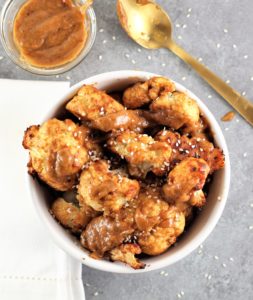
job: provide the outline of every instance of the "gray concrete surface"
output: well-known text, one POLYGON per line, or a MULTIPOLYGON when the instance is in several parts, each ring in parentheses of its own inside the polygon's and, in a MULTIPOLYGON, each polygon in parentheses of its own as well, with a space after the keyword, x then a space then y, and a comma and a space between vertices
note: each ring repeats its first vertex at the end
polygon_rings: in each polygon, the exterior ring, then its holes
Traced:
MULTIPOLYGON (((97 15, 98 29, 104 29, 103 33, 98 31, 96 41, 90 54, 81 64, 70 72, 62 75, 57 79, 53 75, 50 80, 63 80, 70 79, 71 83, 75 83, 87 77, 101 72, 124 69, 133 69, 144 70, 163 74, 180 82, 197 94, 207 105, 216 117, 224 132, 230 152, 232 169, 232 178, 229 196, 225 211, 218 225, 203 245, 203 248, 196 251, 183 260, 165 269, 140 275, 122 275, 106 273, 83 267, 83 277, 87 299, 110 300, 159 300, 182 299, 249 300, 253 299, 253 163, 253 130, 238 114, 232 122, 224 123, 220 121, 220 116, 232 109, 225 102, 187 66, 171 53, 165 50, 148 51, 143 49, 139 52, 136 44, 129 40, 118 24, 115 12, 115 1, 106 0, 102 1, 96 0, 94 6, 97 15), (103 59, 98 60, 101 54, 103 59), (151 60, 147 59, 150 54, 151 60)), ((192 0, 176 0, 166 1, 158 1, 168 11, 175 25, 174 35, 178 42, 193 55, 202 58, 204 63, 223 78, 230 81, 231 85, 253 101, 253 0, 247 0, 204 0, 200 1, 192 0)), ((30 74, 16 67, 7 58, 1 46, 0 54, 3 58, 0 62, 0 78, 33 79, 42 80, 46 78, 30 74)), ((1 6, 4 0, 0 0, 1 6)))

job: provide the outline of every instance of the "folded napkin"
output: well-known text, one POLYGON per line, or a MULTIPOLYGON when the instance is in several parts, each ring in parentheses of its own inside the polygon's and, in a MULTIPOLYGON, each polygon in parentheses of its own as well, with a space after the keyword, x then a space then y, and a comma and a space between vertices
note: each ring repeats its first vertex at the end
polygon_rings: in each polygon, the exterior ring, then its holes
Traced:
POLYGON ((27 170, 26 165, 28 158, 26 151, 22 148, 22 141, 24 130, 32 124, 38 124, 47 111, 48 104, 58 98, 69 87, 69 83, 63 82, 20 81, 0 79, 0 194, 1 198, 0 215, 0 300, 7 300, 43 300, 81 300, 85 299, 81 275, 81 264, 67 255, 54 244, 37 215, 33 206, 32 200, 25 181, 25 177, 27 170))

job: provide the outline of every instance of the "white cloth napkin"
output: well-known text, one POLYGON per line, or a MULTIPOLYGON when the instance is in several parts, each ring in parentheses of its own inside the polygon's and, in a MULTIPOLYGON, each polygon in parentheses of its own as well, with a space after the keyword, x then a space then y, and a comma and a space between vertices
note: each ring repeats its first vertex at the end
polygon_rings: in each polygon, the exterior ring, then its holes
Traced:
POLYGON ((81 264, 67 255, 55 246, 37 215, 33 206, 30 194, 26 187, 25 181, 27 154, 22 147, 22 141, 24 130, 29 126, 37 123, 47 111, 47 104, 56 100, 69 86, 69 82, 54 82, 20 81, 0 79, 0 195, 1 199, 0 212, 0 300, 56 300, 84 300, 85 298, 81 275, 81 264))

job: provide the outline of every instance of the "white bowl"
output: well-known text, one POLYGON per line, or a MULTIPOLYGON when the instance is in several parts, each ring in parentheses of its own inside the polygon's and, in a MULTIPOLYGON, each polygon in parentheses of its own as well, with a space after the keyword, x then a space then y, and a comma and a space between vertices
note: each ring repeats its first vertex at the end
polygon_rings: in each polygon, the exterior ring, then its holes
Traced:
MULTIPOLYGON (((181 85, 175 82, 177 90, 187 93, 191 97, 196 100, 203 114, 209 123, 215 139, 215 144, 222 149, 225 155, 225 168, 215 172, 213 181, 212 181, 206 205, 183 236, 179 240, 176 247, 172 247, 162 255, 148 258, 143 260, 147 265, 145 269, 139 270, 134 270, 122 263, 112 262, 104 260, 96 260, 90 257, 88 251, 82 248, 77 240, 52 218, 49 212, 49 208, 48 195, 39 183, 30 176, 27 176, 29 188, 32 194, 32 198, 37 212, 40 218, 47 228, 54 241, 67 253, 89 267, 105 271, 120 273, 140 273, 163 268, 176 262, 188 255, 204 241, 215 227, 223 211, 227 199, 230 179, 230 166, 228 150, 223 134, 217 122, 212 114, 203 102, 195 95, 181 85)), ((48 114, 38 121, 40 123, 57 115, 60 109, 78 90, 84 84, 94 84, 98 88, 107 91, 124 88, 130 84, 134 83, 141 80, 145 80, 156 75, 151 73, 127 70, 125 71, 119 71, 100 74, 84 80, 75 85, 59 100, 57 105, 53 104, 48 109, 48 114)))

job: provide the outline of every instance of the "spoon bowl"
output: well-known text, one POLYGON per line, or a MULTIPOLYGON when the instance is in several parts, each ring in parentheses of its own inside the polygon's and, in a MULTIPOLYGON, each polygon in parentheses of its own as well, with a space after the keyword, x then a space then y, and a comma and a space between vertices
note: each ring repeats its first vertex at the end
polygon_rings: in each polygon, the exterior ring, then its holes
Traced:
POLYGON ((171 41, 172 31, 172 23, 169 17, 165 11, 160 7, 156 3, 148 1, 141 1, 137 2, 134 0, 130 0, 126 1, 117 1, 117 11, 121 25, 131 38, 143 47, 151 49, 157 49, 162 47, 166 47, 171 41))

